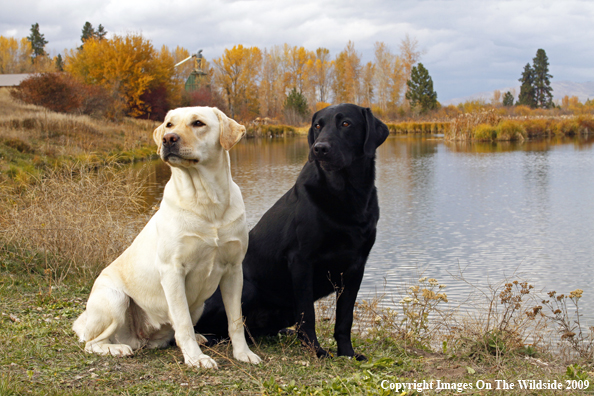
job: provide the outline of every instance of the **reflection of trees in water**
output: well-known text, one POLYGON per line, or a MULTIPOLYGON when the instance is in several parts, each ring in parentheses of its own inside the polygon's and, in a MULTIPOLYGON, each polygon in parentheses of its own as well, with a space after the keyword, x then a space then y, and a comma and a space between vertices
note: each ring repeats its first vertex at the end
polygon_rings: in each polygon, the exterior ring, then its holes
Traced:
MULTIPOLYGON (((548 217, 550 196, 549 192, 550 180, 549 170, 550 172, 549 155, 550 151, 546 150, 538 151, 535 150, 526 152, 522 158, 523 178, 524 186, 526 191, 525 198, 529 207, 536 207, 541 209, 538 212, 538 218, 545 222, 548 217)), ((541 225, 546 227, 546 224, 541 225)))

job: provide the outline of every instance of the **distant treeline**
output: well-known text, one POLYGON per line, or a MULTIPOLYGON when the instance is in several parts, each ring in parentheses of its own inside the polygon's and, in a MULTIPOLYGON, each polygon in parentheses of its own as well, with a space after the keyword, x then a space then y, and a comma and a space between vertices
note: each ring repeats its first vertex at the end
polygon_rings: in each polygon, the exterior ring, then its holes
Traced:
POLYGON ((373 61, 365 63, 351 40, 337 55, 324 48, 310 49, 284 44, 268 48, 246 47, 240 44, 224 50, 222 56, 207 60, 179 46, 172 50, 166 46, 157 49, 140 34, 113 35, 108 38, 106 29, 101 25, 96 29, 88 22, 83 26, 80 46, 52 58, 43 49, 47 43, 36 24, 32 25, 30 36, 20 40, 0 36, 0 73, 36 72, 45 74, 25 81, 15 96, 26 102, 44 106, 59 112, 88 114, 113 118, 128 116, 161 120, 169 109, 181 106, 198 105, 217 106, 234 118, 246 123, 262 118, 268 118, 279 124, 304 125, 312 113, 333 103, 353 103, 372 108, 373 113, 385 121, 448 121, 464 113, 496 108, 507 116, 540 114, 543 110, 556 115, 571 113, 590 113, 594 105, 590 102, 582 104, 575 98, 564 98, 561 105, 553 109, 532 109, 528 106, 509 106, 510 93, 495 91, 491 101, 472 101, 457 105, 442 106, 438 103, 425 113, 411 106, 405 95, 410 86, 411 74, 416 69, 422 53, 416 39, 406 36, 399 41, 396 52, 383 42, 376 42, 373 61))

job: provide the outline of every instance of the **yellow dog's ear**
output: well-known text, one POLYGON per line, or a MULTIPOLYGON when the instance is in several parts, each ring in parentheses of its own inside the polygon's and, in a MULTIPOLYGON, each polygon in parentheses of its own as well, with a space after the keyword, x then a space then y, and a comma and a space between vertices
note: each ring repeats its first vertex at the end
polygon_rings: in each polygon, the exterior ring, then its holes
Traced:
POLYGON ((222 147, 226 150, 230 150, 245 134, 246 130, 244 126, 239 124, 234 120, 228 117, 221 111, 217 108, 213 108, 213 110, 217 116, 219 120, 220 128, 220 143, 222 147))
POLYGON ((158 147, 157 148, 157 154, 160 155, 161 148, 162 144, 162 140, 165 132, 165 122, 162 124, 154 130, 153 135, 154 140, 156 143, 158 147))

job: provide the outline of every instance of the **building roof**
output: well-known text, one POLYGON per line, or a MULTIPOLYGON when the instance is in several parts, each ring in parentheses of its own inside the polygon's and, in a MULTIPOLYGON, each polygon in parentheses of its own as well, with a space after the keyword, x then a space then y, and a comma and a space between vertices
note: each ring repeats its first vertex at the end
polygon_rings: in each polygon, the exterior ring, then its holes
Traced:
POLYGON ((21 82, 22 81, 28 77, 29 77, 34 74, 32 73, 26 73, 22 74, 0 74, 0 87, 5 87, 18 86, 21 82))

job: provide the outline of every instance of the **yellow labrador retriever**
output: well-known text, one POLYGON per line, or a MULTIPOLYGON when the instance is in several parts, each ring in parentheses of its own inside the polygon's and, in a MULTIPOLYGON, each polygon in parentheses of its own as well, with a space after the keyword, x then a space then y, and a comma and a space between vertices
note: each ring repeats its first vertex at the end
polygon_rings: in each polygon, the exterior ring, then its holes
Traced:
POLYGON ((248 236, 243 199, 239 187, 232 181, 228 151, 244 136, 245 128, 215 108, 193 107, 172 110, 167 115, 163 124, 155 130, 153 136, 158 146, 158 154, 171 168, 171 178, 166 185, 160 207, 128 249, 101 273, 95 282, 88 300, 86 311, 74 322, 73 329, 85 345, 85 351, 106 355, 127 356, 140 347, 158 348, 167 346, 173 337, 182 351, 187 365, 208 368, 217 368, 216 362, 201 351, 197 341, 204 338, 194 332, 193 328, 202 313, 204 301, 220 286, 229 322, 229 334, 232 341, 234 358, 245 362, 260 363, 260 358, 249 350, 245 338, 241 311, 242 273, 242 262, 248 246, 248 236))

